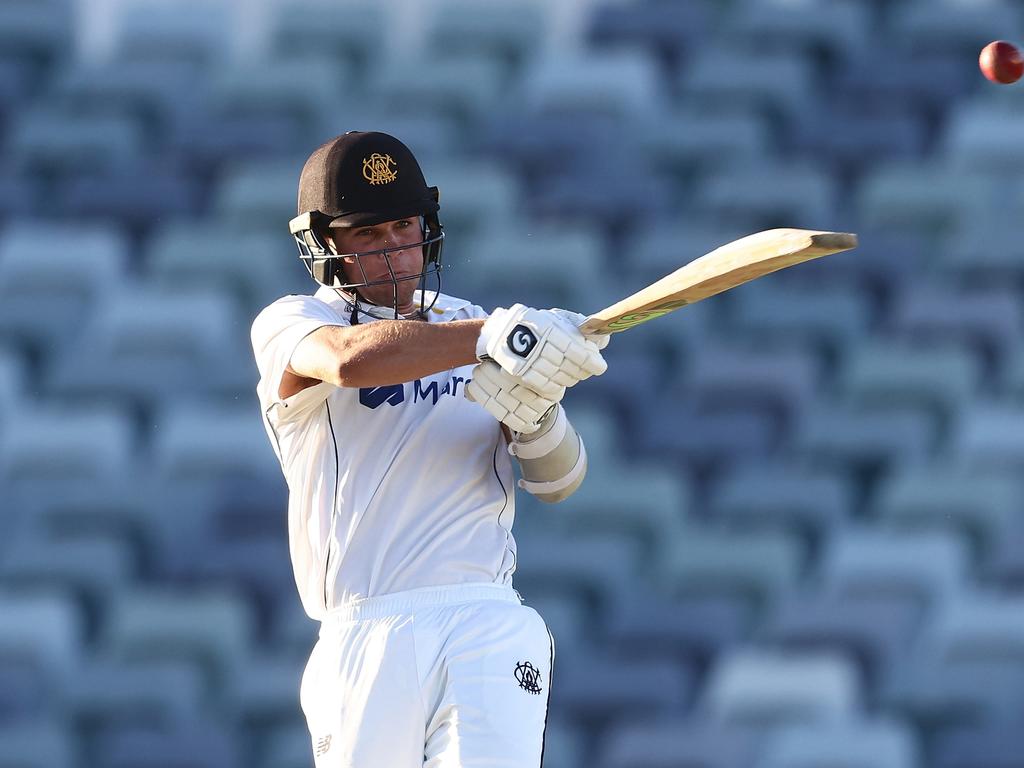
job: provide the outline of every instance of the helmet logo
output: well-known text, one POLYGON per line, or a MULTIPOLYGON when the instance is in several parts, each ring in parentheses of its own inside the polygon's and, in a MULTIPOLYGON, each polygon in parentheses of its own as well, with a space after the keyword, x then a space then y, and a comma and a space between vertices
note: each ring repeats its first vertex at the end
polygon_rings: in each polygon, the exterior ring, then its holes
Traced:
POLYGON ((363 176, 371 185, 386 184, 397 179, 397 165, 389 154, 374 153, 363 159, 363 176))

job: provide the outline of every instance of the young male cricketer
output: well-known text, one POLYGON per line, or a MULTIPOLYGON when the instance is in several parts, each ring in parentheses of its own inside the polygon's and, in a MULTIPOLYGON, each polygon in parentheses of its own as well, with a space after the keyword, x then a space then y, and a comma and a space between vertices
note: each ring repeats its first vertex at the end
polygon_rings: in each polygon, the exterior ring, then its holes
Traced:
POLYGON ((289 224, 305 265, 320 287, 313 295, 286 295, 265 308, 252 323, 252 342, 261 378, 257 387, 265 426, 288 485, 290 553, 304 610, 322 625, 302 678, 300 698, 310 731, 317 768, 535 768, 541 764, 555 647, 543 619, 512 588, 516 559, 512 456, 520 464, 520 487, 550 503, 575 492, 586 472, 586 450, 559 403, 567 387, 606 369, 600 350, 608 340, 579 333, 580 314, 515 305, 492 312, 440 292, 442 235, 437 187, 428 187, 415 157, 398 139, 380 132, 348 132, 315 149, 300 174, 297 217, 289 224), (437 291, 426 290, 427 277, 436 279, 437 291))

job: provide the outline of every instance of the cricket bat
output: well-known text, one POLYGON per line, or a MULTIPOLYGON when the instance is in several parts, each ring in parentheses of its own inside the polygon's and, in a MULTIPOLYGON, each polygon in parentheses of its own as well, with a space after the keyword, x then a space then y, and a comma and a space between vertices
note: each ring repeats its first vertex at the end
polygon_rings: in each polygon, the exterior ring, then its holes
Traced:
POLYGON ((579 329, 585 333, 609 334, 619 332, 781 269, 824 256, 853 249, 857 244, 857 235, 850 233, 781 228, 755 233, 722 246, 689 263, 647 287, 612 305, 589 316, 579 329))

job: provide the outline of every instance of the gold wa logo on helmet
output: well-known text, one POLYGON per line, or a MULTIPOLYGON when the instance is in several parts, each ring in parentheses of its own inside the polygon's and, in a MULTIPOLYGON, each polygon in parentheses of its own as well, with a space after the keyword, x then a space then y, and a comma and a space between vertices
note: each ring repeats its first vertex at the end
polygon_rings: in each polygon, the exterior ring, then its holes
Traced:
POLYGON ((363 159, 363 176, 368 180, 371 185, 386 184, 396 180, 397 176, 397 165, 389 154, 374 153, 363 159))

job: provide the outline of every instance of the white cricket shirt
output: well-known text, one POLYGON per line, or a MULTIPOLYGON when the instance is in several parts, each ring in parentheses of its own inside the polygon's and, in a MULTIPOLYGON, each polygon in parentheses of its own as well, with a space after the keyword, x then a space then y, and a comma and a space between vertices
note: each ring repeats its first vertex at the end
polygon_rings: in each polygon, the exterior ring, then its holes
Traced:
MULTIPOLYGON (((295 580, 306 613, 320 621, 328 610, 352 600, 422 587, 473 582, 510 583, 516 562, 516 546, 511 531, 514 518, 513 471, 499 423, 480 406, 464 398, 464 386, 473 369, 472 364, 399 385, 370 388, 348 388, 321 382, 282 401, 278 387, 295 348, 304 337, 323 325, 350 326, 351 305, 331 289, 322 287, 313 295, 289 295, 274 302, 259 314, 252 325, 252 342, 261 378, 257 388, 265 426, 289 488, 289 541, 295 580)), ((483 308, 441 293, 429 314, 429 323, 488 317, 483 308)), ((360 324, 378 321, 360 314, 360 324)))

